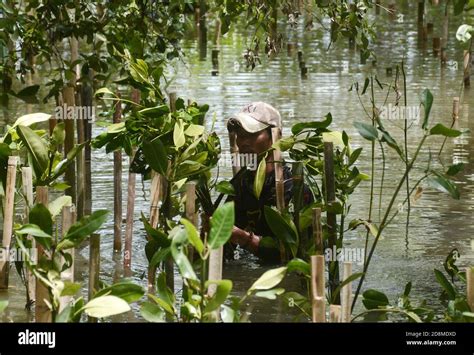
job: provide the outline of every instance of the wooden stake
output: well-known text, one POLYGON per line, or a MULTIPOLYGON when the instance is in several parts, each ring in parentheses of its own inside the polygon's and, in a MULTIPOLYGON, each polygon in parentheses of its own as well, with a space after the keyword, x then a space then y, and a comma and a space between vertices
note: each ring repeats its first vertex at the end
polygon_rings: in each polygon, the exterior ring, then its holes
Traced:
MULTIPOLYGON (((28 217, 30 209, 33 205, 34 201, 33 193, 32 172, 32 167, 22 167, 22 176, 23 194, 26 198, 25 205, 25 216, 24 223, 28 223, 29 217, 28 217)), ((35 276, 28 267, 26 270, 27 288, 27 292, 28 298, 27 303, 34 302, 35 298, 35 289, 36 285, 35 280, 35 276)), ((32 250, 36 250, 36 241, 32 236, 28 236, 28 240, 31 242, 31 246, 32 250)))
MULTIPOLYGON (((64 157, 66 157, 69 151, 73 149, 75 140, 74 133, 74 124, 75 120, 70 118, 64 119, 65 125, 64 157)), ((69 164, 66 170, 65 175, 65 182, 71 187, 66 190, 67 195, 71 196, 73 204, 76 204, 76 185, 75 164, 69 164)), ((68 86, 63 89, 63 95, 64 103, 69 107, 75 107, 74 91, 74 87, 68 86)))
POLYGON ((433 51, 434 55, 438 55, 440 53, 441 47, 441 41, 440 37, 433 37, 433 51))
POLYGON ((170 92, 169 94, 170 110, 171 112, 175 112, 176 110, 176 106, 177 96, 176 92, 170 92))
MULTIPOLYGON (((84 148, 84 196, 85 194, 84 203, 84 215, 91 215, 92 211, 92 190, 91 167, 91 148, 90 144, 86 144, 84 148)), ((81 103, 87 107, 93 107, 93 90, 90 84, 84 83, 81 88, 81 103)), ((92 121, 96 118, 91 116, 83 122, 84 124, 84 139, 89 142, 92 138, 92 121)), ((93 70, 89 69, 87 74, 90 81, 92 82, 93 78, 93 70)))
MULTIPOLYGON (((333 142, 324 142, 324 165, 325 167, 324 172, 326 199, 326 203, 328 207, 327 215, 328 237, 328 246, 331 250, 331 251, 335 249, 337 245, 337 224, 336 213, 330 211, 330 206, 336 202, 335 190, 334 159, 333 156, 333 142)), ((339 284, 339 269, 337 260, 331 260, 329 263, 329 284, 331 292, 331 296, 339 284)), ((335 304, 340 304, 340 299, 339 295, 336 295, 335 304)))
POLYGON ((464 86, 466 87, 470 87, 470 69, 471 65, 470 60, 470 51, 468 50, 464 50, 464 54, 463 59, 464 59, 463 63, 464 73, 464 86))
MULTIPOLYGON (((136 174, 129 171, 128 178, 127 201, 126 221, 125 236, 124 259, 124 272, 128 274, 131 270, 132 246, 133 227, 134 217, 135 192, 136 178, 136 174)), ((134 158, 135 149, 129 159, 130 166, 134 158)))
MULTIPOLYGON (((92 298, 99 288, 100 259, 100 234, 91 234, 90 239, 89 264, 89 285, 88 296, 89 302, 92 298)), ((96 318, 89 317, 89 322, 97 322, 96 318)))
POLYGON ((474 267, 467 267, 466 270, 467 291, 467 301, 470 308, 471 312, 474 312, 474 267))
MULTIPOLYGON (((186 197, 185 214, 187 219, 196 227, 198 227, 196 211, 196 182, 192 181, 186 183, 186 197)), ((189 244, 188 253, 188 258, 192 264, 193 261, 194 248, 189 244)))
POLYGON ((453 112, 452 116, 453 124, 458 120, 459 116, 459 97, 454 97, 453 100, 453 112))
MULTIPOLYGON (((158 225, 159 221, 160 205, 162 193, 163 176, 152 170, 152 177, 150 199, 150 225, 155 229, 158 225)), ((157 267, 153 266, 148 268, 148 289, 150 293, 154 293, 154 288, 156 276, 156 271, 157 267)))
MULTIPOLYGON (((114 228, 114 244, 113 242, 115 252, 120 252, 122 248, 122 240, 121 236, 122 230, 122 164, 122 153, 121 148, 113 152, 114 160, 114 228)), ((115 124, 120 123, 121 119, 122 112, 121 105, 121 101, 117 101, 115 107, 113 118, 113 123, 115 124)))
MULTIPOLYGON (((64 206, 62 210, 62 220, 61 224, 62 228, 62 237, 64 238, 71 226, 75 223, 76 219, 76 210, 74 204, 69 206, 64 206)), ((71 267, 67 269, 61 273, 61 278, 63 281, 74 282, 74 268, 75 254, 75 250, 76 249, 72 248, 67 251, 71 254, 72 260, 71 267)), ((60 300, 60 312, 67 306, 72 299, 72 296, 63 296, 60 300)), ((62 259, 62 264, 64 263, 64 259, 62 259)))
MULTIPOLYGON (((36 322, 52 322, 52 316, 51 311, 48 306, 46 302, 51 302, 48 288, 42 283, 37 279, 36 284, 36 295, 35 299, 36 301, 35 312, 36 322)), ((36 191, 36 203, 40 203, 44 205, 44 206, 48 206, 48 188, 45 186, 37 186, 36 191)), ((37 244, 37 259, 40 263, 41 258, 45 257, 43 247, 39 244, 37 244)))
MULTIPOLYGON (((342 294, 342 322, 351 322, 351 315, 352 293, 352 282, 348 282, 341 290, 342 294)), ((346 280, 352 275, 352 262, 344 262, 343 279, 346 280)))
POLYGON ((14 216, 14 211, 15 207, 14 205, 16 178, 16 169, 19 159, 17 156, 10 156, 8 160, 7 174, 5 196, 4 218, 3 223, 3 230, 2 247, 5 255, 7 256, 5 260, 0 260, 0 289, 8 289, 9 280, 9 262, 8 258, 10 247, 13 230, 14 216))
POLYGON ((421 24, 423 23, 424 13, 424 0, 418 2, 418 23, 421 24))
POLYGON ((312 210, 313 216, 312 225, 314 241, 315 241, 315 251, 316 255, 320 255, 324 254, 323 251, 323 244, 321 216, 321 208, 313 208, 312 210))
MULTIPOLYGON (((77 207, 76 212, 79 219, 84 216, 85 204, 85 156, 84 149, 80 149, 82 150, 77 154, 76 158, 77 180, 77 207)), ((81 144, 85 142, 85 130, 84 125, 86 117, 80 116, 76 118, 77 138, 77 143, 81 144)), ((76 93, 76 97, 75 102, 77 106, 82 107, 80 85, 79 85, 76 93)))
POLYGON ((320 255, 311 255, 311 287, 312 309, 312 318, 313 322, 326 322, 325 301, 325 277, 324 256, 320 255))
POLYGON ((341 322, 341 306, 339 305, 332 305, 332 303, 329 307, 329 314, 330 322, 333 323, 337 323, 341 322))

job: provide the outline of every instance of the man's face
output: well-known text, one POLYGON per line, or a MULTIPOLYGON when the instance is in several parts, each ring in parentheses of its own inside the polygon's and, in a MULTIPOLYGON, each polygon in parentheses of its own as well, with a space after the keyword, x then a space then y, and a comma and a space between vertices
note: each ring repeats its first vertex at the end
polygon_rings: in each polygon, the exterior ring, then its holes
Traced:
POLYGON ((269 133, 266 129, 256 133, 250 133, 246 131, 241 127, 236 128, 236 143, 239 149, 239 153, 248 154, 259 154, 267 150, 271 147, 272 143, 271 135, 269 133))

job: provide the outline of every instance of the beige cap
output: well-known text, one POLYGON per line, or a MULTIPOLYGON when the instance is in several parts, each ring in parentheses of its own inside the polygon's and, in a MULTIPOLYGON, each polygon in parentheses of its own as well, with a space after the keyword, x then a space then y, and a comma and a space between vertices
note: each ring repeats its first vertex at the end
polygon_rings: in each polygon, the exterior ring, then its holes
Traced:
POLYGON ((231 130, 236 124, 241 126, 246 131, 250 133, 255 133, 263 130, 269 127, 276 127, 281 128, 281 117, 279 111, 269 104, 262 102, 253 102, 242 108, 240 112, 230 117, 227 123, 228 130, 231 130))

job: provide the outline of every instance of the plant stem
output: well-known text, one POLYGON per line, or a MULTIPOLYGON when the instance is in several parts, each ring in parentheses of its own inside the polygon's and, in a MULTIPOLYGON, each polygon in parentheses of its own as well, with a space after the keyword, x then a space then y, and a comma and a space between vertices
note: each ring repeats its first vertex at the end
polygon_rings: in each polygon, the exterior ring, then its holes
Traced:
MULTIPOLYGON (((407 94, 406 79, 406 75, 404 67, 404 61, 402 60, 401 68, 403 80, 404 100, 404 105, 405 109, 404 116, 404 137, 405 159, 405 165, 408 172, 408 130, 407 107, 407 94)), ((406 182, 407 204, 407 209, 406 232, 406 238, 408 243, 408 236, 410 216, 411 207, 410 194, 409 180, 409 176, 407 173, 406 182)))

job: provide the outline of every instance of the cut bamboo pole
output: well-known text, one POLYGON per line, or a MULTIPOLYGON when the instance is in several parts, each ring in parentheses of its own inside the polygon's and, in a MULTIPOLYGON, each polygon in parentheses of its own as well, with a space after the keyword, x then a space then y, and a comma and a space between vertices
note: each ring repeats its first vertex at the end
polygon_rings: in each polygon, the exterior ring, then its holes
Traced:
MULTIPOLYGON (((74 204, 69 206, 64 206, 62 210, 61 220, 62 236, 64 238, 71 226, 75 223, 76 215, 76 210, 74 204)), ((68 249, 68 252, 71 256, 71 267, 65 270, 61 273, 61 278, 63 281, 74 282, 74 272, 75 252, 75 248, 68 249)), ((60 299, 60 312, 69 304, 72 299, 72 296, 62 296, 60 299)), ((64 263, 64 259, 62 257, 62 264, 64 263)))
POLYGON ((313 235, 315 242, 315 251, 316 255, 322 255, 323 253, 323 245, 321 215, 321 208, 313 208, 312 210, 313 214, 312 227, 313 231, 313 235))
MULTIPOLYGON (((352 293, 352 281, 344 285, 341 291, 342 293, 342 322, 351 322, 351 315, 352 293)), ((343 279, 346 280, 352 275, 352 262, 344 262, 343 279)))
MULTIPOLYGON (((100 234, 93 233, 90 237, 89 264, 89 282, 88 297, 89 301, 90 301, 99 288, 100 259, 100 234)), ((89 317, 89 322, 97 322, 97 318, 89 317)))
POLYGON ((323 255, 311 255, 311 288, 312 310, 312 322, 326 322, 326 316, 325 293, 325 263, 323 255))
POLYGON ((16 169, 19 159, 17 156, 10 156, 8 160, 7 174, 5 194, 5 204, 4 211, 3 230, 2 247, 6 256, 5 260, 0 260, 0 289, 8 289, 9 279, 9 252, 13 230, 14 216, 14 202, 15 196, 16 174, 16 169))
MULTIPOLYGON (((68 117, 64 120, 65 124, 65 130, 64 153, 65 158, 69 152, 73 149, 75 141, 74 130, 74 125, 75 119, 68 117)), ((67 195, 71 196, 73 204, 76 204, 76 170, 74 164, 69 164, 66 170, 65 175, 65 181, 70 187, 66 191, 67 195)), ((66 86, 63 90, 63 98, 65 105, 69 108, 75 106, 74 87, 70 86, 66 86)))
MULTIPOLYGON (((150 224, 153 228, 157 227, 159 222, 160 206, 162 191, 163 179, 162 175, 152 170, 151 194, 150 207, 150 224)), ((153 294, 154 288, 156 277, 156 271, 157 267, 153 266, 148 268, 148 291, 153 294)))
MULTIPOLYGON (((127 200, 126 222, 125 235, 124 260, 124 271, 127 275, 131 270, 132 246, 133 227, 134 215, 135 196, 136 174, 129 171, 128 177, 127 200)), ((130 166, 134 158, 135 149, 129 159, 130 166)))
MULTIPOLYGON (((328 238, 328 248, 333 251, 337 245, 337 224, 336 213, 330 210, 330 206, 335 203, 336 199, 335 192, 334 158, 333 155, 333 142, 324 142, 324 174, 326 198, 326 203, 328 207, 327 216, 328 238)), ((329 284, 331 292, 331 296, 339 284, 339 272, 338 263, 335 256, 329 263, 329 284)), ((335 304, 340 304, 340 296, 336 294, 336 298, 334 298, 335 304)))
POLYGON ((421 24, 423 23, 424 15, 424 0, 418 2, 418 23, 421 24))
POLYGON ((466 270, 467 291, 467 301, 470 308, 471 312, 474 312, 474 267, 468 267, 466 270))
MULTIPOLYGON (((273 152, 274 169, 275 173, 276 193, 276 198, 277 208, 281 213, 285 208, 286 203, 284 193, 284 184, 283 169, 281 161, 281 151, 278 149, 274 149, 273 152)), ((272 128, 272 139, 273 143, 277 142, 281 137, 281 132, 280 128, 272 128)))
MULTIPOLYGON (((35 299, 36 301, 35 312, 36 322, 52 322, 52 317, 51 311, 47 304, 51 302, 49 295, 49 292, 47 287, 37 279, 36 284, 36 295, 35 299)), ((36 203, 41 204, 48 207, 48 188, 45 186, 37 186, 36 191, 36 203)), ((40 262, 41 258, 45 257, 43 247, 39 244, 37 244, 37 248, 38 262, 40 262)))
POLYGON ((464 58, 463 64, 464 72, 464 85, 465 87, 469 87, 470 85, 470 69, 471 65, 470 60, 470 51, 468 50, 464 50, 464 54, 463 58, 464 58))
MULTIPOLYGON (((198 227, 196 211, 196 182, 192 181, 186 183, 186 196, 185 213, 186 217, 196 228, 198 227)), ((192 264, 193 261, 194 248, 190 245, 188 249, 188 258, 192 264)))
POLYGON ((175 92, 170 92, 169 94, 170 110, 171 112, 175 112, 176 111, 176 107, 177 93, 175 92))
POLYGON ((459 116, 459 103, 460 101, 459 97, 454 97, 453 100, 453 112, 452 116, 453 124, 458 120, 459 116))
MULTIPOLYGON (((86 144, 84 148, 84 197, 84 215, 90 215, 92 212, 92 190, 91 167, 91 148, 90 144, 86 144)), ((91 85, 86 82, 81 86, 81 103, 87 107, 93 108, 93 90, 91 85)), ((87 116, 88 119, 83 122, 84 126, 84 137, 86 141, 91 141, 92 137, 92 121, 96 118, 92 116, 87 116)), ((90 82, 93 82, 93 70, 89 68, 87 75, 90 82)))
MULTIPOLYGON (((33 192, 32 171, 31 167, 22 167, 22 178, 23 194, 26 198, 25 205, 25 214, 24 223, 28 223, 29 217, 28 217, 30 209, 33 205, 34 202, 33 197, 33 192)), ((36 284, 34 275, 29 268, 26 269, 27 291, 27 296, 28 298, 27 303, 30 304, 35 301, 35 288, 36 284)), ((28 240, 31 242, 31 246, 32 250, 36 250, 36 241, 32 236, 28 236, 28 240)))
POLYGON ((341 306, 339 305, 330 305, 329 308, 329 314, 330 322, 333 323, 340 323, 341 321, 341 306))
MULTIPOLYGON (((120 252, 122 248, 122 203, 122 153, 121 149, 119 149, 114 151, 113 155, 114 159, 114 228, 114 240, 113 247, 115 252, 120 252)), ((120 123, 122 114, 121 101, 117 101, 115 107, 113 118, 113 123, 115 124, 120 123)))

